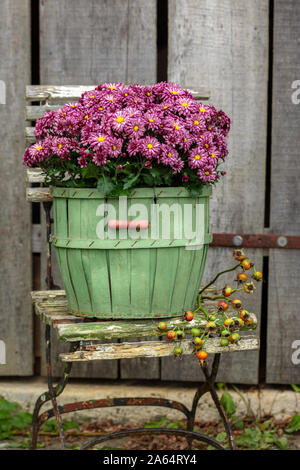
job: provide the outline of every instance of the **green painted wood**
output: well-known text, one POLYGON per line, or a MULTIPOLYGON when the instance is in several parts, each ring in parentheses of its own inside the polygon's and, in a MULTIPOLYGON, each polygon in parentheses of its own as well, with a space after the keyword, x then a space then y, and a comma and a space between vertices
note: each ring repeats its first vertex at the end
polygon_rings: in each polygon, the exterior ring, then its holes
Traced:
MULTIPOLYGON (((150 228, 147 239, 122 239, 121 231, 116 231, 116 239, 99 240, 95 231, 100 220, 97 210, 100 204, 112 204, 115 210, 115 217, 119 218, 119 198, 108 198, 106 202, 102 194, 92 189, 60 188, 51 188, 54 199, 54 217, 55 221, 53 243, 57 250, 62 277, 65 287, 71 313, 81 316, 111 318, 155 318, 181 315, 183 310, 193 308, 203 272, 207 247, 211 237, 209 233, 208 204, 210 189, 205 187, 199 197, 191 198, 190 193, 183 188, 140 188, 132 192, 132 196, 127 199, 129 217, 135 218, 138 214, 130 213, 134 204, 142 204, 150 221, 154 214, 150 211, 155 197, 159 209, 163 203, 166 209, 178 207, 182 212, 186 205, 190 204, 193 224, 196 217, 196 203, 204 206, 201 222, 204 226, 205 240, 205 248, 191 250, 185 248, 189 239, 185 238, 184 227, 187 222, 183 220, 178 233, 175 216, 170 217, 170 233, 164 233, 163 226, 166 216, 164 212, 158 213, 158 239, 151 239, 150 228)), ((145 214, 140 214, 140 218, 145 218, 145 214)), ((138 234, 143 237, 144 231, 138 234)))
MULTIPOLYGON (((183 321, 183 317, 179 318, 164 319, 167 326, 166 331, 161 331, 158 327, 159 322, 151 319, 131 320, 107 321, 102 321, 82 323, 62 323, 57 325, 59 339, 64 342, 84 341, 103 340, 118 339, 133 338, 131 337, 139 338, 160 337, 165 336, 167 330, 173 329, 175 327, 183 326, 187 332, 192 328, 196 327, 204 331, 207 322, 200 314, 195 314, 194 319, 190 322, 183 321)), ((252 328, 244 327, 239 330, 244 332, 256 329, 257 320, 255 315, 250 314, 254 321, 252 328)), ((231 312, 230 316, 234 316, 236 312, 231 312)), ((213 312, 213 307, 207 310, 213 312)))

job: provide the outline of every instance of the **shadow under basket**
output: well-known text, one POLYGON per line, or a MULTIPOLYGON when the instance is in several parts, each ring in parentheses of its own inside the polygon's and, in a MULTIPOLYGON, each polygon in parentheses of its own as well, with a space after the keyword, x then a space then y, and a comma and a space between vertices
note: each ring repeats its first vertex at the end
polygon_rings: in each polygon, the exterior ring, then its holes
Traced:
POLYGON ((51 187, 51 193, 54 199, 54 235, 50 238, 55 248, 71 315, 109 319, 120 319, 159 318, 181 316, 184 310, 192 309, 195 304, 205 265, 208 246, 212 238, 209 232, 209 198, 211 194, 211 187, 205 185, 195 198, 184 188, 139 188, 134 190, 129 197, 106 197, 95 188, 65 188, 51 187), (141 230, 118 229, 111 231, 107 226, 107 221, 111 218, 122 220, 123 214, 129 219, 142 209, 144 218, 149 222, 149 228, 141 230), (187 228, 192 229, 197 236, 193 238, 186 237, 187 228), (157 227, 155 237, 153 235, 153 226, 157 227))

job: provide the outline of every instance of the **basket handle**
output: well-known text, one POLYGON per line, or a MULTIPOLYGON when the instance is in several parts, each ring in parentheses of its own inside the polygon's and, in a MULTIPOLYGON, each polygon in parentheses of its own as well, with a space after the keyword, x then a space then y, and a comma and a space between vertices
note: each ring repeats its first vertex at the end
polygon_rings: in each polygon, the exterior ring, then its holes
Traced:
POLYGON ((150 224, 148 220, 135 220, 131 221, 125 220, 113 219, 108 222, 108 228, 111 229, 125 229, 127 228, 140 229, 140 230, 148 228, 150 224))

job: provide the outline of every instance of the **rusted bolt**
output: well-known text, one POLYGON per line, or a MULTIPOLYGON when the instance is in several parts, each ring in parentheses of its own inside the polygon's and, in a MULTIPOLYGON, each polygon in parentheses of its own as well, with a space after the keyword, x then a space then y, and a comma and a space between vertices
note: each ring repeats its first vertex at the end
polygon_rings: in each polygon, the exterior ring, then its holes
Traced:
POLYGON ((283 248, 284 247, 286 246, 288 242, 287 243, 287 238, 284 236, 280 236, 279 238, 278 236, 277 242, 278 246, 283 248))
POLYGON ((241 246, 243 243, 243 238, 240 236, 238 235, 233 237, 233 242, 234 246, 241 246))

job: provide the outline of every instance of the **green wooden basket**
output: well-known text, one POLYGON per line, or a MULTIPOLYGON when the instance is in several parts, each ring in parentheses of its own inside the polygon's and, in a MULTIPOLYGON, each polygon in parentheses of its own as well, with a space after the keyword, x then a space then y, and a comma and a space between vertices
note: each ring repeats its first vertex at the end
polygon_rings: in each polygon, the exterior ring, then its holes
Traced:
MULTIPOLYGON (((106 197, 96 189, 56 188, 52 187, 51 192, 54 199, 54 234, 51 241, 55 247, 70 312, 76 316, 106 318, 157 318, 181 316, 183 311, 193 308, 201 281, 205 264, 207 251, 211 238, 209 231, 209 197, 211 193, 211 187, 204 187, 199 195, 193 198, 185 188, 141 188, 134 190, 130 196, 122 199, 122 204, 127 203, 128 210, 133 210, 139 204, 148 211, 148 220, 150 224, 148 230, 135 231, 135 239, 128 235, 127 230, 115 230, 113 238, 99 239, 99 223, 103 225, 103 218, 106 208, 113 206, 117 220, 121 217, 120 198, 106 197), (186 208, 189 207, 190 220, 195 225, 196 211, 201 214, 200 222, 203 233, 202 241, 185 238, 185 232, 171 210, 170 225, 170 233, 162 231, 167 218, 164 213, 157 218, 157 231, 154 238, 151 232, 154 222, 153 207, 163 207, 168 210, 172 205, 182 212, 185 221, 186 208)), ((106 237, 110 230, 106 227, 106 237)), ((134 219, 129 216, 127 220, 134 219)))

